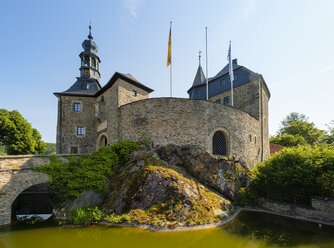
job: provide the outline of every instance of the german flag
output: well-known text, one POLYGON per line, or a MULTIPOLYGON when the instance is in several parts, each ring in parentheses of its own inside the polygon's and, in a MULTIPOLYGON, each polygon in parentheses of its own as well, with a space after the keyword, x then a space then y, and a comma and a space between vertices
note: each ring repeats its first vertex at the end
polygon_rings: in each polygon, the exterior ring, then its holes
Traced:
POLYGON ((170 29, 169 36, 168 45, 168 49, 167 64, 167 68, 171 63, 171 27, 170 29))

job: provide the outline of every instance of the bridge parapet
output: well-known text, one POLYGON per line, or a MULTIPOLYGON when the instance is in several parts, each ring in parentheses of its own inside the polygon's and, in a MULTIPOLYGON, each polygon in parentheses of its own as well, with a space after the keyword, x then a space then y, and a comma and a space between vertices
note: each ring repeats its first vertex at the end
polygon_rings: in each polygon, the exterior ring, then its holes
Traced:
MULTIPOLYGON (((63 162, 68 162, 68 157, 71 156, 81 156, 82 154, 78 155, 72 154, 59 154, 55 155, 16 155, 0 156, 0 173, 3 171, 30 169, 41 166, 45 165, 50 164, 51 161, 53 157, 58 159, 63 162)), ((85 154, 88 155, 90 154, 85 154)))

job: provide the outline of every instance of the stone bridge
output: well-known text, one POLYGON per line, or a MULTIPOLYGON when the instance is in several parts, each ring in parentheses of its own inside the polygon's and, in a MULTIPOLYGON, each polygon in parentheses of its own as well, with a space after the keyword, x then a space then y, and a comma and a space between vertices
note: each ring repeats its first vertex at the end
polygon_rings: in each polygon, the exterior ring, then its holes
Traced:
MULTIPOLYGON (((46 174, 34 171, 33 168, 44 165, 50 164, 50 156, 44 155, 17 155, 13 156, 0 156, 0 225, 8 224, 11 222, 12 204, 19 194, 30 187, 34 185, 48 182, 49 178, 46 174)), ((68 162, 68 155, 52 155, 58 157, 61 161, 68 162)))

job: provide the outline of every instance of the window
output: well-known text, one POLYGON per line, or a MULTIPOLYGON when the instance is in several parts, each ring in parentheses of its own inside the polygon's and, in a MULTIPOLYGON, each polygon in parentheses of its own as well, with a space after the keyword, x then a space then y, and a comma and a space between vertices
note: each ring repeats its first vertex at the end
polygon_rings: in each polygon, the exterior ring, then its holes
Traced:
POLYGON ((217 103, 221 103, 221 99, 217 99, 216 102, 217 103))
POLYGON ((198 95, 199 93, 198 89, 195 90, 195 95, 198 95))
POLYGON ((78 126, 77 129, 77 135, 84 135, 85 134, 84 129, 84 127, 80 126, 78 126))
POLYGON ((223 132, 219 131, 218 131, 214 133, 212 143, 212 151, 213 155, 221 155, 226 156, 227 154, 227 145, 226 138, 223 132))
POLYGON ((81 103, 74 103, 73 106, 73 111, 78 112, 82 111, 81 110, 81 103))
POLYGON ((227 104, 225 105, 229 104, 230 100, 230 97, 228 96, 226 97, 224 97, 224 104, 227 104))
POLYGON ((71 147, 71 154, 78 154, 78 147, 71 147))
POLYGON ((257 139, 255 135, 254 139, 255 145, 257 143, 257 139))
POLYGON ((250 133, 249 138, 250 143, 252 140, 252 135, 250 133))
POLYGON ((234 74, 234 80, 237 80, 238 78, 238 74, 234 74))
POLYGON ((132 92, 132 96, 136 97, 137 95, 137 93, 134 89, 132 92))

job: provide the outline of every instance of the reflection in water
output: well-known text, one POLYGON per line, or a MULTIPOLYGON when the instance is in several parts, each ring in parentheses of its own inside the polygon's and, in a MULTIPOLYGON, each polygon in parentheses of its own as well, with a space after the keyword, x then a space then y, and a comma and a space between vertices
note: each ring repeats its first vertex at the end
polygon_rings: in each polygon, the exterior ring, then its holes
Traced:
POLYGON ((261 240, 269 245, 290 246, 307 245, 312 244, 317 246, 314 247, 322 247, 321 245, 330 242, 332 245, 327 247, 334 247, 334 227, 324 226, 319 228, 318 224, 296 220, 294 219, 268 214, 249 212, 242 212, 231 222, 221 227, 222 230, 231 234, 251 239, 261 240))
POLYGON ((180 247, 185 248, 189 247, 196 248, 212 247, 227 248, 258 248, 287 247, 309 248, 318 247, 325 248, 334 247, 334 228, 324 227, 320 230, 316 224, 311 224, 272 215, 248 212, 243 212, 231 222, 221 227, 203 230, 191 231, 167 232, 154 232, 133 228, 120 228, 104 226, 76 227, 64 226, 50 227, 50 222, 43 223, 44 226, 34 226, 14 225, 5 229, 0 230, 0 247, 11 248, 33 248, 46 247, 50 248, 59 247, 64 248, 69 247, 73 248, 100 247, 115 247, 120 248, 124 247, 149 248, 163 248, 180 247))

